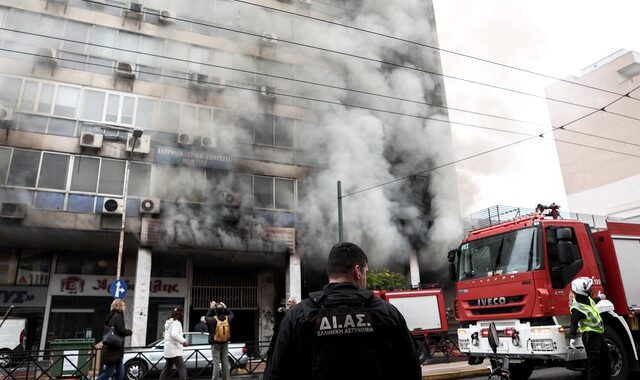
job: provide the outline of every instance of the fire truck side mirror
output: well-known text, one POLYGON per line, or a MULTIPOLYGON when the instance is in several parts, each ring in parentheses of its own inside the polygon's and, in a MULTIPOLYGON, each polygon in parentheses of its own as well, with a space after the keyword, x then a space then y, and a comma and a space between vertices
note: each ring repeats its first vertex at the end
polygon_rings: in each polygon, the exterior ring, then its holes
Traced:
POLYGON ((450 280, 455 282, 457 278, 456 271, 455 263, 455 259, 458 253, 458 252, 459 251, 456 249, 449 251, 447 257, 448 257, 449 265, 449 276, 450 280))
POLYGON ((574 248, 572 240, 572 232, 570 228, 560 228, 556 230, 556 234, 558 253, 558 257, 560 264, 564 265, 568 265, 574 262, 574 248))

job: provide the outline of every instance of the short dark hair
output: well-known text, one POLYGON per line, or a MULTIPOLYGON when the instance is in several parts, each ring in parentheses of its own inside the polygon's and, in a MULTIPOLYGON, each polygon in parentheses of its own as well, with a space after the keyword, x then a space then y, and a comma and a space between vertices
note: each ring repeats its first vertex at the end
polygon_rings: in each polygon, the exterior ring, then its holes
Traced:
POLYGON ((178 320, 181 322, 182 322, 183 318, 183 311, 182 307, 178 306, 173 309, 171 315, 171 319, 178 320))
POLYGON ((368 261, 367 257, 363 250, 360 247, 353 243, 347 242, 342 242, 333 246, 329 254, 327 268, 327 276, 330 277, 334 275, 349 274, 352 269, 356 265, 363 267, 367 265, 368 261))

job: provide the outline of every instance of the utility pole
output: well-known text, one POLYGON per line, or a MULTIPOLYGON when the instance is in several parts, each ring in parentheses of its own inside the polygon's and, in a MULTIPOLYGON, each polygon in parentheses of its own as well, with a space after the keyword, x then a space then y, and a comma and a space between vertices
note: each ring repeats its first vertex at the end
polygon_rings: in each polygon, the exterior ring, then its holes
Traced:
POLYGON ((342 203, 342 196, 341 181, 337 181, 337 189, 338 211, 338 238, 339 242, 344 242, 343 227, 342 203))

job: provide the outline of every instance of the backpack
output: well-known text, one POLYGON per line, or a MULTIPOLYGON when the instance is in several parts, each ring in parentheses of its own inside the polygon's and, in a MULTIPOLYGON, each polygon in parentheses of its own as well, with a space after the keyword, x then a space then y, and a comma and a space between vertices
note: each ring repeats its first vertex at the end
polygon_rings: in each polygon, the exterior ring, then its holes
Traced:
POLYGON ((230 339, 230 327, 229 323, 228 318, 221 320, 217 317, 215 317, 217 321, 216 327, 213 339, 215 342, 222 343, 227 343, 230 339))

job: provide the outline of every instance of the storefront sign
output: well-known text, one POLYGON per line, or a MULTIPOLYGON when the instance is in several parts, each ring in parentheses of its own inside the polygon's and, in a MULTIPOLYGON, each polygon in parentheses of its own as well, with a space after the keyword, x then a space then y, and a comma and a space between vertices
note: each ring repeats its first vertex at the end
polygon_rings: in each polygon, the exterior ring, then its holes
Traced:
POLYGON ((265 227, 264 230, 267 239, 273 242, 281 242, 286 244, 291 252, 295 252, 295 228, 275 227, 265 227))
MULTIPOLYGON (((100 296, 109 297, 111 292, 111 278, 105 276, 83 275, 72 275, 56 274, 52 276, 51 285, 51 295, 74 296, 100 296)), ((186 297, 187 293, 187 280, 183 278, 152 278, 150 282, 150 297, 186 297)), ((129 293, 135 291, 135 285, 132 280, 126 280, 126 285, 128 289, 129 293)))
POLYGON ((0 307, 7 307, 13 304, 16 308, 21 307, 45 307, 47 292, 47 287, 16 286, 2 286, 0 289, 0 307))
POLYGON ((157 148, 156 155, 156 162, 160 163, 208 169, 221 169, 228 170, 231 166, 231 159, 228 155, 220 154, 216 154, 212 152, 205 151, 189 150, 171 147, 161 147, 163 146, 157 148))

